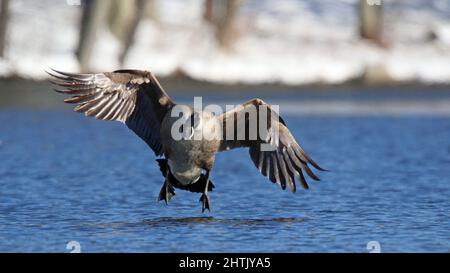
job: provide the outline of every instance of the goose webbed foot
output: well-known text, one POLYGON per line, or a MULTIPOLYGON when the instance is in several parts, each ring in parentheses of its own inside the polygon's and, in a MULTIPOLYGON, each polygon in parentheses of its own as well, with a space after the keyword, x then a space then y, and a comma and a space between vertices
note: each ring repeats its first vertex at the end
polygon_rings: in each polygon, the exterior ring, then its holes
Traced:
POLYGON ((158 201, 164 200, 167 205, 171 199, 175 194, 174 188, 168 183, 166 183, 168 182, 164 183, 161 189, 159 196, 158 201))
POLYGON ((210 202, 209 197, 207 193, 203 193, 202 196, 201 196, 199 201, 202 202, 202 213, 204 213, 206 209, 207 210, 210 212, 210 202))

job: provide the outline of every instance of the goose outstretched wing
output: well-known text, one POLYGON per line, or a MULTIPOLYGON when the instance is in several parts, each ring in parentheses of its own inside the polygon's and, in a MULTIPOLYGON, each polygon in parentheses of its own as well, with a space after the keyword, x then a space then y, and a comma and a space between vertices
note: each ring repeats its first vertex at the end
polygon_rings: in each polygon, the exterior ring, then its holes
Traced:
POLYGON ((270 106, 260 99, 254 99, 243 104, 219 116, 223 126, 223 138, 221 142, 220 151, 225 151, 236 148, 245 147, 249 148, 250 157, 259 171, 271 181, 280 185, 283 190, 288 186, 292 192, 296 192, 295 177, 297 177, 302 187, 307 189, 308 185, 303 174, 304 171, 310 177, 315 180, 320 180, 309 167, 310 164, 316 169, 324 171, 301 147, 296 141, 287 127, 284 121, 270 106), (261 130, 266 134, 260 134, 260 127, 265 121, 267 130, 261 130), (239 130, 244 130, 239 138, 239 130))
POLYGON ((115 120, 124 123, 142 139, 144 140, 157 156, 162 155, 163 151, 160 136, 160 125, 165 115, 174 104, 162 87, 156 78, 151 72, 135 70, 120 70, 111 72, 92 74, 78 74, 62 72, 54 70, 47 73, 52 77, 51 82, 60 87, 54 91, 66 94, 72 96, 63 102, 76 104, 75 111, 83 113, 87 116, 91 116, 101 120, 115 120))

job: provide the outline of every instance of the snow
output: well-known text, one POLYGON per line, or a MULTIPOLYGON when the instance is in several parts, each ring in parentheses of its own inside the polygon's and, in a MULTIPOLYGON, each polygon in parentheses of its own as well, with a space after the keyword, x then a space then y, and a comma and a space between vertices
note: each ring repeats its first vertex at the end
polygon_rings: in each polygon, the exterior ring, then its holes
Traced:
MULTIPOLYGON (((202 0, 158 0, 155 7, 158 11, 158 22, 148 19, 140 23, 137 32, 138 40, 131 48, 122 68, 150 69, 157 75, 166 76, 180 69, 194 79, 230 83, 242 82, 247 83, 280 82, 288 84, 327 83, 341 83, 362 75, 367 67, 380 67, 385 69, 391 78, 400 81, 418 80, 427 83, 450 83, 450 0, 384 0, 386 48, 382 48, 357 38, 357 27, 356 0, 323 0, 311 1, 289 0, 280 1, 260 0, 246 0, 239 12, 235 36, 237 40, 229 52, 220 48, 215 39, 214 29, 202 21, 202 0)), ((81 10, 79 6, 68 5, 66 1, 48 0, 35 1, 25 0, 11 1, 11 19, 6 59, 0 59, 0 76, 18 75, 28 78, 41 79, 45 77, 44 69, 51 67, 62 70, 79 71, 79 66, 75 54, 81 10)), ((99 34, 91 62, 92 71, 107 71, 121 68, 117 60, 121 50, 121 44, 105 26, 99 34)))

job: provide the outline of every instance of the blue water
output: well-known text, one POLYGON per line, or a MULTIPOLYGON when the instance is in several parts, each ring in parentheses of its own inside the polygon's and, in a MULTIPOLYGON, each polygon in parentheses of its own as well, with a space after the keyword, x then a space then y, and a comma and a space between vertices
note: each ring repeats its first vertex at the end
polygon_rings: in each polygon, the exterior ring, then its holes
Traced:
POLYGON ((68 252, 66 245, 70 240, 79 242, 82 252, 353 252, 368 252, 366 246, 369 241, 378 241, 382 252, 450 252, 450 119, 443 117, 346 117, 289 115, 284 118, 294 134, 312 157, 331 172, 319 174, 323 181, 310 183, 311 189, 307 191, 301 190, 294 194, 281 190, 258 173, 245 149, 219 154, 211 177, 217 188, 211 193, 212 213, 202 214, 198 195, 178 190, 169 206, 156 201, 163 179, 154 161, 154 157, 145 144, 119 123, 100 122, 66 110, 0 110, 0 252, 68 252))

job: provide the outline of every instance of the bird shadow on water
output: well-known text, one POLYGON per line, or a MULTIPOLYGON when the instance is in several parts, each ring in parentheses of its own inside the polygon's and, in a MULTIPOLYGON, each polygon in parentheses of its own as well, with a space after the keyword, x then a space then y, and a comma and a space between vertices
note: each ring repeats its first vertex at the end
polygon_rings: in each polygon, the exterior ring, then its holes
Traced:
POLYGON ((245 226, 259 224, 282 223, 299 223, 303 222, 307 220, 306 218, 282 217, 272 218, 248 218, 250 219, 242 218, 217 218, 211 216, 207 217, 160 217, 152 219, 146 219, 141 222, 149 226, 170 225, 202 224, 215 224, 226 225, 245 226))

